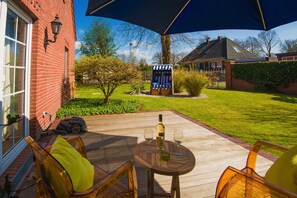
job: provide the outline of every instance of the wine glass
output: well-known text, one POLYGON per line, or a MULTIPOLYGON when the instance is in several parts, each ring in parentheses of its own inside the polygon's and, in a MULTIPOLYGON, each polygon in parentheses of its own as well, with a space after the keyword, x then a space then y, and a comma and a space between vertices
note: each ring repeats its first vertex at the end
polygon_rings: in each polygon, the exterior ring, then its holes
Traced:
POLYGON ((174 141, 177 143, 178 151, 177 155, 181 156, 182 155, 180 151, 180 144, 182 143, 183 137, 183 131, 178 129, 174 129, 174 141))
POLYGON ((151 129, 145 129, 144 132, 144 137, 148 144, 148 146, 153 139, 153 130, 151 129))

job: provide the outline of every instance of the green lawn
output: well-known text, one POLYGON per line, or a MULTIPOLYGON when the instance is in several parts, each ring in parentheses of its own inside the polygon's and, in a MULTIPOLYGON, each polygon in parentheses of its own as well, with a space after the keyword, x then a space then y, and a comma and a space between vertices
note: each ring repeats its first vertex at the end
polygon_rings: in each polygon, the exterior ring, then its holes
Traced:
MULTIPOLYGON (((258 139, 270 141, 276 143, 290 147, 297 144, 297 96, 293 96, 273 93, 258 93, 213 89, 206 89, 201 92, 209 97, 200 99, 182 98, 174 98, 138 96, 129 95, 130 85, 125 85, 118 88, 112 96, 112 99, 129 99, 138 100, 143 106, 143 110, 174 110, 203 123, 226 134, 240 139, 252 145, 258 139)), ((76 91, 79 98, 101 98, 104 96, 99 89, 88 87, 78 87, 76 91)), ((149 89, 147 84, 147 89, 149 89)))

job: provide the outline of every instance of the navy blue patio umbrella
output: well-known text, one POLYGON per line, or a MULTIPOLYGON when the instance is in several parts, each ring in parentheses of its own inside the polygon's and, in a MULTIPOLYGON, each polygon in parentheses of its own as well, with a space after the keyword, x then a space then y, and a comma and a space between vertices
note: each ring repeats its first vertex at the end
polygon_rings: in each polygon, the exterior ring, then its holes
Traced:
POLYGON ((279 1, 275 0, 89 0, 86 16, 98 16, 116 19, 132 23, 146 28, 156 32, 162 35, 180 33, 209 30, 232 29, 270 30, 275 27, 292 22, 297 20, 297 0, 283 0, 279 1))

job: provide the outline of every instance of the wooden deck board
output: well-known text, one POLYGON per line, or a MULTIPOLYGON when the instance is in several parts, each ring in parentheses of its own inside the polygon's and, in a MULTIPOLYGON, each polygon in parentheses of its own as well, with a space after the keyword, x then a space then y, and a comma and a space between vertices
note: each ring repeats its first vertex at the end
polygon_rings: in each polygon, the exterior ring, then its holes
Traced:
MULTIPOLYGON (((182 144, 191 150, 196 158, 196 167, 189 173, 180 177, 181 197, 214 197, 217 182, 224 169, 228 166, 232 166, 239 169, 245 166, 248 150, 235 143, 220 136, 201 126, 170 111, 162 111, 160 112, 148 112, 124 114, 90 116, 84 117, 88 127, 88 133, 81 135, 86 146, 89 158, 91 162, 107 170, 113 170, 123 163, 128 160, 133 160, 133 149, 136 144, 144 140, 143 135, 144 128, 153 128, 155 132, 155 126, 158 121, 158 114, 163 113, 163 121, 166 127, 165 139, 169 140, 173 140, 173 128, 181 128, 184 133, 184 140, 182 144)), ((138 179, 139 195, 144 195, 146 192, 146 171, 135 163, 138 179)), ((171 181, 171 177, 160 175, 155 175, 155 188, 164 191, 170 189, 171 181)), ((258 160, 258 167, 261 174, 265 174, 266 169, 271 166, 272 162, 260 156, 258 160)))

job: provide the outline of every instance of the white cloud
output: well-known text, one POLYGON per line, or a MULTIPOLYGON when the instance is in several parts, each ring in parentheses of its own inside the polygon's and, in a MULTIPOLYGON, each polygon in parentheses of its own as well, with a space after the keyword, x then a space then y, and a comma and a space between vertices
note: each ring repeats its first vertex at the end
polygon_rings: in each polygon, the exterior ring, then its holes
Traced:
POLYGON ((80 49, 81 43, 81 41, 76 41, 75 44, 75 49, 80 49))
MULTIPOLYGON (((144 49, 140 47, 141 48, 136 48, 132 49, 132 51, 134 55, 139 61, 141 58, 145 58, 149 64, 151 63, 151 59, 153 56, 153 55, 155 52, 151 50, 144 49)), ((130 49, 120 48, 122 49, 117 50, 118 55, 119 54, 123 54, 127 56, 129 56, 130 52, 130 49)))
POLYGON ((118 52, 116 53, 121 54, 123 54, 127 56, 129 55, 130 51, 131 50, 127 50, 121 49, 116 51, 118 52))
POLYGON ((151 63, 151 59, 153 55, 153 54, 149 52, 151 51, 145 50, 140 50, 138 47, 134 52, 135 56, 139 59, 138 60, 142 58, 145 58, 149 64, 150 61, 151 63))

